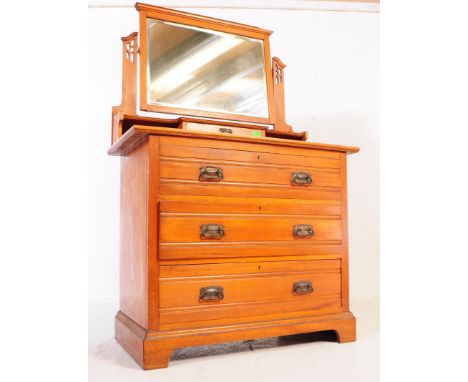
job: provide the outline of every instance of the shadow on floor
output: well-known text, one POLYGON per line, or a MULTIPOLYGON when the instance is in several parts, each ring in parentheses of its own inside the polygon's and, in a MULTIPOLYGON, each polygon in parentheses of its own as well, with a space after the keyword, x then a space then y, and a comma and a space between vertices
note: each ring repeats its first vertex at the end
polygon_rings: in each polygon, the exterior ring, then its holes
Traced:
POLYGON ((270 348, 292 345, 306 343, 323 341, 330 342, 337 342, 337 337, 335 331, 325 331, 321 332, 317 332, 277 337, 246 341, 239 341, 222 344, 191 347, 183 348, 175 351, 171 356, 171 360, 179 360, 225 354, 242 352, 270 348))

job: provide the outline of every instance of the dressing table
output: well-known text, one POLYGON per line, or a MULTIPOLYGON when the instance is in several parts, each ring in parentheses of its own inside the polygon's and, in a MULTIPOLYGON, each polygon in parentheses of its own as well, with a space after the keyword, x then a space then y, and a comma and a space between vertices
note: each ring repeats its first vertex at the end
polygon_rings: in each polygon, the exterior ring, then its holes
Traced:
POLYGON ((277 58, 270 59, 269 31, 238 23, 137 3, 140 21, 139 31, 122 38, 123 73, 122 104, 112 108, 112 144, 107 153, 121 157, 120 283, 120 309, 115 320, 115 338, 143 369, 166 368, 172 352, 177 348, 328 330, 336 331, 338 342, 355 341, 355 318, 349 310, 346 156, 359 148, 306 142, 307 133, 294 132, 285 120, 284 97, 284 64, 277 58))

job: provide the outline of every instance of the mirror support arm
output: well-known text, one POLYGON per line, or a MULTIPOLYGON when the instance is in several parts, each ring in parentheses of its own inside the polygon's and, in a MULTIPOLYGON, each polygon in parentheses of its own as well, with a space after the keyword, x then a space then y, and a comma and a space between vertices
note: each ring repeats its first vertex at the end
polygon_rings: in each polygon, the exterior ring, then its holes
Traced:
POLYGON ((292 127, 286 123, 285 116, 284 86, 284 68, 287 66, 278 58, 273 56, 272 61, 273 90, 275 110, 275 130, 286 132, 292 132, 292 127))
POLYGON ((112 145, 119 139, 122 134, 122 127, 123 115, 128 114, 136 115, 137 93, 137 59, 139 51, 138 42, 138 32, 134 32, 129 35, 121 38, 122 42, 122 98, 120 106, 112 106, 112 145))

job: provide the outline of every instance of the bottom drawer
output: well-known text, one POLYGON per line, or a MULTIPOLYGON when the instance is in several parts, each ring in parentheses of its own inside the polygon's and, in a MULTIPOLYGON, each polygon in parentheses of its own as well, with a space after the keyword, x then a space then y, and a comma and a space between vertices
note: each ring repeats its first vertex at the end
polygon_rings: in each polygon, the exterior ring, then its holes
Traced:
POLYGON ((272 314, 276 313, 337 308, 341 307, 341 275, 340 260, 318 260, 314 261, 292 261, 216 264, 160 266, 160 323, 164 324, 272 314))

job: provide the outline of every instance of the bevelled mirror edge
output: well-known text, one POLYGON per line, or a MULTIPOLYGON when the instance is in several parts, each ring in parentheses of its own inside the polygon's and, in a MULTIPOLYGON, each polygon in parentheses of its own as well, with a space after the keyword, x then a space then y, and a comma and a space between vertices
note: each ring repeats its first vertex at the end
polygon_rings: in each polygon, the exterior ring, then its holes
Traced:
POLYGON ((139 108, 144 111, 202 117, 273 125, 275 122, 275 114, 273 90, 273 78, 269 39, 270 31, 251 26, 179 11, 171 9, 162 8, 151 6, 145 4, 137 3, 136 7, 140 14, 140 55, 139 60, 140 88, 139 97, 140 103, 139 108), (261 117, 248 115, 200 110, 188 108, 159 105, 148 102, 148 87, 149 83, 148 66, 148 44, 147 25, 148 19, 165 21, 171 23, 224 33, 241 36, 253 39, 261 40, 263 44, 264 72, 266 83, 266 92, 268 112, 268 117, 261 117))

